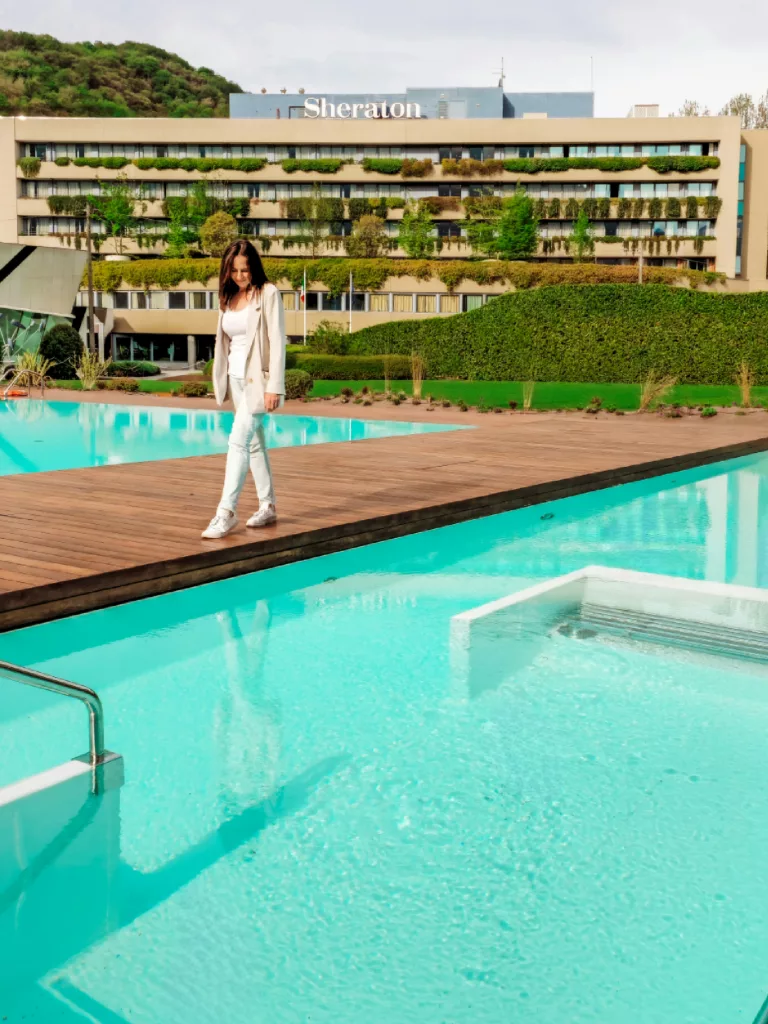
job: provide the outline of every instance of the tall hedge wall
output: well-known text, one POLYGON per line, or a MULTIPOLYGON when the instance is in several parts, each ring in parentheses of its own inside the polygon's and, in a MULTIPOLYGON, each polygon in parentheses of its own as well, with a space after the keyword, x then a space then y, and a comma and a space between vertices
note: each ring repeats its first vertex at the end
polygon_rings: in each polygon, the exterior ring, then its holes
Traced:
POLYGON ((426 360, 428 376, 484 380, 524 380, 590 382, 641 382, 650 371, 674 376, 682 383, 715 384, 732 383, 742 358, 747 360, 760 384, 768 384, 768 292, 728 295, 695 291, 663 285, 602 285, 545 287, 503 295, 478 310, 450 317, 387 323, 355 332, 349 339, 349 353, 366 354, 419 352, 426 360))

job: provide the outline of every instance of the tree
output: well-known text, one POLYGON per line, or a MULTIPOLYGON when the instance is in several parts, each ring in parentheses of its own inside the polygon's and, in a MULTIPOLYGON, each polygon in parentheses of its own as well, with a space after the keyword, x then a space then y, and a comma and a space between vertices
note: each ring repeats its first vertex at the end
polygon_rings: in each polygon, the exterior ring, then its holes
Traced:
POLYGON ((345 245, 347 253, 351 258, 378 258, 388 247, 388 238, 384 222, 379 218, 373 215, 363 215, 354 225, 352 233, 346 240, 345 245))
POLYGON ((584 262, 585 255, 594 253, 595 244, 592 227, 586 212, 581 208, 568 240, 570 249, 574 254, 574 262, 579 263, 584 262))
POLYGON ((500 209, 484 209, 481 220, 467 220, 464 225, 468 241, 475 253, 493 257, 516 260, 527 259, 536 252, 538 245, 538 222, 533 201, 522 188, 518 188, 513 196, 503 202, 500 209))
POLYGON ((518 188, 513 196, 504 202, 498 222, 496 251, 500 257, 510 260, 526 260, 537 251, 538 244, 538 219, 535 214, 533 201, 522 188, 518 188))
MULTIPOLYGON (((90 204, 93 216, 104 223, 109 237, 114 239, 116 252, 123 253, 125 239, 135 233, 138 226, 136 215, 137 198, 134 185, 129 182, 126 175, 119 175, 115 180, 100 181, 100 193, 96 195, 88 195, 85 200, 90 204)), ((146 204, 139 193, 138 201, 141 205, 141 214, 146 210, 146 204)))
POLYGON ((409 204, 406 208, 399 227, 398 240, 399 245, 406 253, 409 258, 418 259, 427 258, 433 255, 436 247, 436 240, 433 234, 433 223, 431 215, 425 207, 419 206, 415 208, 409 204))
POLYGON ((681 107, 675 116, 688 117, 707 116, 711 116, 711 112, 707 106, 693 100, 686 100, 681 107))
POLYGON ((341 201, 323 195, 320 183, 315 183, 311 195, 298 201, 303 229, 303 233, 306 237, 313 259, 317 256, 324 243, 326 232, 330 224, 340 219, 339 214, 341 201))
POLYGON ((200 230, 200 240, 202 248, 205 252, 215 257, 221 257, 231 243, 235 241, 239 234, 237 222, 234 217, 223 211, 219 211, 207 218, 200 230))
POLYGON ((48 372, 49 376, 57 380, 76 380, 76 370, 84 349, 83 342, 78 332, 69 324, 57 324, 44 335, 39 347, 39 355, 44 359, 52 361, 52 366, 48 372))
POLYGON ((768 91, 756 100, 751 95, 744 93, 733 96, 719 112, 723 115, 734 115, 739 116, 742 129, 768 129, 768 91))

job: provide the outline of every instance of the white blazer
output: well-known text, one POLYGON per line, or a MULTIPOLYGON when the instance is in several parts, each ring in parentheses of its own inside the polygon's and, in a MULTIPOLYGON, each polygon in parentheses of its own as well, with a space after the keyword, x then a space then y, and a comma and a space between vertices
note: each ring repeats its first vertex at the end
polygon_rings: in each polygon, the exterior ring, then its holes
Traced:
MULTIPOLYGON (((265 413, 265 393, 285 394, 285 367, 286 341, 283 304, 280 292, 274 284, 266 283, 260 291, 256 292, 248 307, 247 332, 247 344, 245 398, 249 412, 254 415, 265 413)), ((228 396, 229 387, 228 362, 230 339, 223 330, 222 323, 223 313, 220 309, 215 342, 213 374, 214 393, 218 404, 222 405, 228 396)))

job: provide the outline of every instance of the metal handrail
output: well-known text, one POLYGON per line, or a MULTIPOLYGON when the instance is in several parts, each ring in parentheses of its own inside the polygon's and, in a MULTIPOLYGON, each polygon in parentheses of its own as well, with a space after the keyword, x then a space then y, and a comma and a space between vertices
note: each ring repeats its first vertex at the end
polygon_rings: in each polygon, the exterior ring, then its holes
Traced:
POLYGON ((8 674, 18 682, 79 700, 87 706, 89 714, 89 765, 95 769, 105 758, 103 709, 102 703, 97 693, 88 687, 29 669, 14 665, 0 660, 0 674, 8 674))

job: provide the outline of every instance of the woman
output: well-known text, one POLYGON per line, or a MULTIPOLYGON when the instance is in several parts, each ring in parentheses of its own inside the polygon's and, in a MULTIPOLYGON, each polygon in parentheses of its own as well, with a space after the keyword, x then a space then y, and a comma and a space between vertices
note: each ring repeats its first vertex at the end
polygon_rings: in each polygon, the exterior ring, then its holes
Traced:
POLYGON ((249 241, 241 239, 231 244, 222 257, 219 278, 219 315, 214 354, 213 379, 216 400, 221 406, 229 393, 235 405, 235 417, 229 440, 223 493, 215 515, 201 537, 208 539, 221 539, 238 526, 237 503, 250 466, 259 499, 259 508, 245 524, 249 527, 267 527, 276 521, 275 499, 271 472, 265 445, 264 416, 278 408, 283 398, 286 343, 282 300, 278 289, 268 282, 258 253, 249 241))

